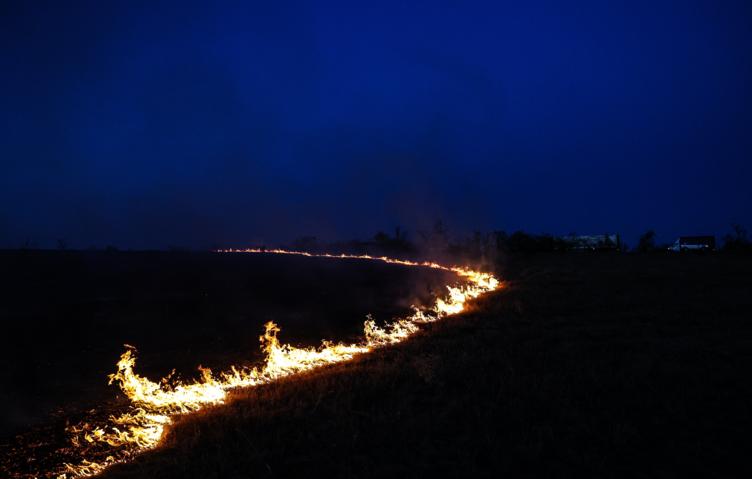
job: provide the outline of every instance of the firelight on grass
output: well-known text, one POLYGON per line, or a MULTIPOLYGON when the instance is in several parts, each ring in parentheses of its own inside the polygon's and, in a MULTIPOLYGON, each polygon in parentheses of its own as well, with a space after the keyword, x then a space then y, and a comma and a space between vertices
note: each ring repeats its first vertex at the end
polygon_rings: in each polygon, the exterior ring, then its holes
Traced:
POLYGON ((411 314, 380 327, 370 317, 364 322, 364 337, 359 343, 347 344, 324 341, 319 348, 301 348, 280 342, 277 335, 281 328, 269 321, 260 340, 265 359, 262 366, 250 368, 231 367, 229 371, 216 373, 200 366, 201 380, 185 383, 167 378, 155 382, 134 372, 136 360, 135 348, 128 345, 117 364, 117 371, 109 376, 110 384, 117 384, 131 402, 130 410, 118 416, 111 416, 106 423, 84 422, 69 428, 73 447, 81 449, 82 462, 75 464, 64 464, 64 470, 55 472, 50 476, 65 479, 95 475, 112 465, 128 461, 140 453, 156 447, 174 416, 195 412, 207 406, 225 403, 229 390, 269 383, 281 378, 327 365, 349 360, 380 347, 401 342, 417 332, 420 324, 432 322, 463 311, 467 301, 502 287, 500 281, 491 274, 455 266, 451 267, 432 262, 420 262, 365 255, 349 255, 315 254, 301 251, 248 249, 241 250, 229 249, 217 253, 282 254, 329 258, 378 261, 411 267, 425 267, 452 272, 465 281, 459 286, 447 285, 447 295, 437 298, 431 307, 424 309, 414 307, 411 314), (88 451, 99 451, 96 460, 85 459, 88 451), (108 448, 107 453, 102 460, 102 448, 108 448))

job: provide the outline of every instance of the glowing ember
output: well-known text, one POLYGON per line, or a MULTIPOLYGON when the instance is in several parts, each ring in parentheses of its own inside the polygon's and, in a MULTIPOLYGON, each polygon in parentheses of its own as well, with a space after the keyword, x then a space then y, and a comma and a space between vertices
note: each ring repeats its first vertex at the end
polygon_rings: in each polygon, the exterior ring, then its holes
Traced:
POLYGON ((325 341, 317 348, 299 348, 278 342, 277 334, 280 330, 276 324, 269 322, 260 341, 266 357, 263 366, 251 368, 231 368, 228 372, 216 373, 200 367, 201 379, 190 383, 172 382, 166 379, 154 382, 135 373, 135 348, 128 345, 117 364, 117 372, 109 376, 110 383, 116 383, 131 402, 131 410, 118 416, 112 416, 106 424, 98 425, 83 423, 69 428, 73 446, 84 451, 94 447, 110 448, 105 458, 97 461, 84 460, 77 464, 65 464, 65 471, 56 472, 58 479, 96 475, 110 465, 127 461, 135 455, 159 445, 165 427, 171 423, 171 417, 196 411, 206 406, 225 402, 229 390, 241 387, 250 387, 271 382, 280 378, 326 365, 345 361, 379 347, 400 342, 417 332, 421 323, 433 322, 449 315, 462 312, 468 300, 500 287, 499 281, 493 275, 459 267, 449 267, 430 262, 417 262, 364 255, 333 255, 281 250, 246 249, 242 250, 222 250, 218 252, 245 253, 268 253, 333 258, 372 260, 407 266, 432 268, 453 272, 467 281, 465 285, 456 287, 448 286, 448 295, 437 299, 432 307, 424 310, 413 307, 413 313, 380 327, 369 316, 364 325, 364 339, 358 344, 344 344, 325 341))

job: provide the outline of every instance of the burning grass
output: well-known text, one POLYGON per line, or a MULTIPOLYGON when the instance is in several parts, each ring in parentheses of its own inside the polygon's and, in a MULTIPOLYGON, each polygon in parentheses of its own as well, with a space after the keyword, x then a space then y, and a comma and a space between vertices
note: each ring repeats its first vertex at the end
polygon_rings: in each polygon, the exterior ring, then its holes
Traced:
MULTIPOLYGON (((302 348, 280 343, 276 334, 281 330, 272 322, 267 323, 264 335, 260 337, 265 359, 262 367, 245 368, 233 366, 228 372, 216 373, 201 367, 201 378, 190 383, 167 377, 158 382, 147 379, 135 372, 135 349, 129 345, 117 363, 117 372, 110 375, 110 383, 116 383, 132 404, 125 412, 113 415, 104 423, 86 420, 66 428, 72 434, 70 450, 77 451, 82 460, 72 463, 65 463, 62 469, 47 471, 45 476, 63 478, 97 475, 112 465, 130 461, 139 454, 157 446, 161 441, 165 427, 171 424, 176 416, 196 412, 206 407, 225 403, 230 390, 255 387, 328 365, 350 360, 357 356, 381 347, 401 342, 417 332, 420 324, 431 323, 463 310, 467 301, 500 287, 499 281, 490 274, 459 267, 449 267, 427 262, 423 263, 362 255, 331 255, 279 250, 245 250, 241 253, 259 253, 376 261, 404 266, 429 268, 452 272, 464 280, 465 284, 457 286, 448 285, 448 295, 438 297, 430 309, 414 308, 412 314, 379 327, 370 317, 365 323, 363 340, 350 344, 325 341, 317 348, 302 348)), ((242 251, 224 251, 228 253, 237 253, 242 251)))
POLYGON ((692 258, 688 261, 666 258, 562 256, 528 260, 507 288, 478 299, 470 310, 441 322, 429 324, 409 340, 338 365, 235 393, 227 403, 178 420, 170 429, 161 446, 127 465, 115 466, 104 475, 105 479, 178 478, 291 477, 325 474, 329 477, 582 477, 682 477, 688 475, 723 477, 749 477, 745 443, 750 416, 748 400, 752 393, 746 374, 752 364, 749 352, 750 264, 734 264, 722 258, 692 258))
POLYGON ((479 298, 460 315, 424 325, 411 339, 347 361, 246 389, 229 391, 224 404, 211 405, 194 414, 176 417, 165 433, 159 446, 126 464, 115 465, 101 476, 107 479, 285 477, 325 474, 329 477, 519 476, 594 477, 683 476, 748 477, 752 471, 746 458, 746 428, 750 421, 749 399, 752 395, 746 372, 752 368, 749 352, 752 263, 728 257, 665 257, 564 255, 526 259, 508 267, 509 287, 479 298))

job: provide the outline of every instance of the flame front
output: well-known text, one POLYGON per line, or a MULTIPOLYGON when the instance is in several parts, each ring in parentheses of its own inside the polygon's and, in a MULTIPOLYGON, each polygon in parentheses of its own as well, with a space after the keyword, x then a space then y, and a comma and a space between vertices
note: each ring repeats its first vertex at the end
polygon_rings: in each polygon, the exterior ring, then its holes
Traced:
POLYGON ((334 255, 282 250, 245 249, 241 250, 219 250, 225 253, 269 253, 331 258, 373 260, 406 266, 434 268, 455 273, 467 282, 461 286, 447 286, 447 296, 437 298, 432 307, 425 309, 414 308, 411 314, 380 327, 369 316, 364 325, 364 336, 360 343, 347 344, 324 341, 319 348, 300 348, 280 343, 277 337, 280 328, 272 322, 265 324, 265 332, 260 338, 262 349, 266 356, 262 367, 246 368, 231 367, 229 371, 218 373, 200 367, 201 379, 190 383, 172 382, 165 379, 159 382, 154 382, 135 373, 135 348, 128 345, 117 364, 117 371, 109 376, 110 384, 116 383, 131 402, 130 410, 118 416, 111 416, 106 424, 97 427, 86 422, 70 428, 73 447, 106 447, 112 449, 104 458, 96 461, 84 460, 77 464, 65 464, 65 470, 54 473, 58 479, 96 475, 111 465, 127 461, 135 455, 155 447, 159 444, 166 426, 170 424, 174 416, 198 411, 206 406, 225 403, 229 389, 251 387, 330 364, 341 362, 383 346, 401 342, 418 331, 420 324, 436 321, 448 315, 456 314, 464 310, 467 301, 499 288, 501 284, 493 275, 460 267, 450 267, 431 262, 419 262, 364 255, 334 255))

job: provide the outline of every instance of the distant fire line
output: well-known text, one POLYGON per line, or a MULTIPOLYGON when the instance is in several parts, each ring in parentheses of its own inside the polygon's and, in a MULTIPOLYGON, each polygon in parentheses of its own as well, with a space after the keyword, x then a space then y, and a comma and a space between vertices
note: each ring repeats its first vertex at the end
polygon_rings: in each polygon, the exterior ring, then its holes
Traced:
POLYGON ((466 280, 467 284, 460 286, 447 285, 448 295, 436 299, 431 307, 422 310, 413 306, 411 314, 380 327, 369 316, 364 325, 364 337, 360 342, 352 344, 335 343, 325 340, 319 348, 300 348, 280 343, 277 337, 280 328, 272 322, 268 322, 260 339, 265 358, 262 367, 231 367, 228 372, 214 373, 206 368, 199 368, 202 379, 186 383, 165 379, 154 382, 135 373, 135 348, 128 345, 117 364, 117 371, 109 376, 110 384, 116 383, 131 402, 130 410, 118 416, 111 416, 106 424, 83 422, 68 428, 73 446, 84 458, 77 464, 65 464, 63 468, 48 475, 60 479, 92 476, 115 464, 127 462, 140 453, 154 448, 159 444, 166 426, 172 423, 172 417, 197 411, 206 406, 224 403, 230 389, 268 384, 280 378, 351 359, 356 356, 384 346, 401 342, 418 331, 419 325, 432 322, 463 311, 467 301, 501 287, 501 283, 493 275, 457 266, 446 266, 432 262, 421 262, 366 255, 312 253, 279 249, 224 249, 215 252, 222 253, 280 254, 327 258, 370 260, 412 267, 425 267, 452 272, 466 280))

